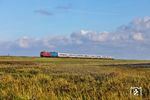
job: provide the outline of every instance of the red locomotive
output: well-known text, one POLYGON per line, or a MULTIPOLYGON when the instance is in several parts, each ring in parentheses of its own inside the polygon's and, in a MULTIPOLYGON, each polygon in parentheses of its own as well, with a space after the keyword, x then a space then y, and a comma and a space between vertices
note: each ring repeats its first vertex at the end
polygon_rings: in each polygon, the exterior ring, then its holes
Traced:
POLYGON ((52 55, 48 52, 44 51, 43 50, 40 54, 41 57, 50 57, 52 55))

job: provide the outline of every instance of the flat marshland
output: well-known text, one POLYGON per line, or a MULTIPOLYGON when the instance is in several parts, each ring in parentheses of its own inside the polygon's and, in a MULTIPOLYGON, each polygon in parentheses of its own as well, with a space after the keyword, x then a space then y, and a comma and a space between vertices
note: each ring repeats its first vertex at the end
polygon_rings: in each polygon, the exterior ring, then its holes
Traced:
POLYGON ((55 58, 50 58, 28 57, 0 57, 0 100, 150 100, 150 61, 138 60, 113 60, 91 59, 55 58), (142 87, 142 96, 134 96, 130 94, 130 87, 142 87))

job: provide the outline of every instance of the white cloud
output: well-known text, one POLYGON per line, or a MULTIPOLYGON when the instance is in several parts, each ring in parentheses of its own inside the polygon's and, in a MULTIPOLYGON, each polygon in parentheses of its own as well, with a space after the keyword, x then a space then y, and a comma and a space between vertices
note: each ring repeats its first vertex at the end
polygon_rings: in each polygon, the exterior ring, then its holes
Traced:
POLYGON ((137 41, 143 41, 144 40, 144 36, 143 38, 142 33, 136 33, 134 34, 133 35, 133 39, 137 41))
POLYGON ((102 33, 91 31, 86 30, 82 30, 79 32, 75 32, 71 34, 71 39, 80 44, 86 42, 104 42, 108 40, 109 38, 109 32, 100 32, 102 33))
POLYGON ((18 43, 21 48, 29 48, 30 47, 30 43, 31 41, 29 40, 31 39, 25 36, 21 38, 20 38, 18 42, 20 43, 18 43))
POLYGON ((128 41, 144 41, 150 39, 150 21, 150 17, 145 17, 143 18, 137 18, 132 21, 127 25, 120 26, 120 27, 115 30, 117 31, 111 32, 99 32, 88 30, 82 30, 78 32, 74 32, 69 36, 61 36, 51 37, 36 39, 37 38, 32 38, 25 36, 19 39, 13 43, 10 44, 17 45, 21 48, 36 48, 40 47, 49 48, 56 48, 59 46, 64 46, 72 44, 79 44, 95 43, 111 43, 119 41, 119 42, 121 41, 122 43, 128 41))
POLYGON ((104 42, 108 40, 109 40, 109 32, 100 32, 102 33, 98 33, 92 37, 92 40, 98 42, 104 42))
POLYGON ((54 48, 55 46, 49 43, 49 40, 45 39, 43 41, 43 45, 48 48, 54 48))
POLYGON ((107 43, 118 42, 125 43, 129 41, 136 42, 136 41, 141 42, 145 41, 150 39, 150 17, 148 16, 141 18, 136 18, 129 23, 130 24, 124 25, 123 25, 117 28, 115 31, 111 32, 98 32, 86 30, 82 30, 79 32, 75 32, 71 34, 71 39, 75 41, 74 42, 81 44, 83 43, 83 44, 85 43, 92 42, 105 43, 103 42, 107 43))

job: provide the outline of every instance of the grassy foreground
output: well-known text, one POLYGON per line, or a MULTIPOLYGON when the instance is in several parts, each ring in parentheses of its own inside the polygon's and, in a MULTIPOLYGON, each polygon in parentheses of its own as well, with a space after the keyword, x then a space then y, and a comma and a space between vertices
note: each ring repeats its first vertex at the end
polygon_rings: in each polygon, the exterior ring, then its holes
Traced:
POLYGON ((145 68, 124 66, 123 64, 131 64, 146 63, 150 63, 150 61, 120 60, 111 60, 89 59, 74 59, 64 58, 66 59, 60 58, 45 58, 23 57, 0 57, 0 100, 72 100, 129 100, 150 100, 150 67, 145 68), (134 96, 130 95, 130 87, 142 87, 143 91, 143 96, 134 96))

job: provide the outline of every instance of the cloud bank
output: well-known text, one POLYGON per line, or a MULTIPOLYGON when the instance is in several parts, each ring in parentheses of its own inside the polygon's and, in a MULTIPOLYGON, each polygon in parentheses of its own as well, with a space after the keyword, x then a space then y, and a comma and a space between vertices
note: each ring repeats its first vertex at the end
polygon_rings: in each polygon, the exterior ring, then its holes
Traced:
POLYGON ((150 51, 149 53, 150 45, 149 41, 150 39, 150 17, 147 16, 143 18, 137 18, 131 21, 129 24, 120 26, 121 27, 116 28, 116 30, 112 32, 105 32, 107 31, 101 32, 97 32, 90 30, 82 30, 77 32, 73 32, 68 36, 58 36, 54 37, 38 38, 33 38, 26 36, 20 38, 14 41, 1 42, 0 45, 1 52, 4 51, 8 52, 12 52, 15 56, 15 52, 17 55, 17 52, 21 52, 20 54, 26 53, 28 55, 38 55, 41 50, 55 51, 64 52, 80 53, 93 54, 109 55, 118 58, 142 59, 150 59, 150 51))

